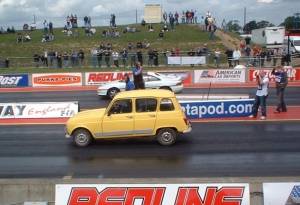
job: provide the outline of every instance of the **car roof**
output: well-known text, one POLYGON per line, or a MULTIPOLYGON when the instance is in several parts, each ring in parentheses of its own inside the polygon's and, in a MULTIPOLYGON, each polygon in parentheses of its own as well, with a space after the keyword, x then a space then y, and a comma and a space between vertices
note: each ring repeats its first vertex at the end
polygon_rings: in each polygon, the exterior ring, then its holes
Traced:
POLYGON ((166 97, 170 98, 175 97, 175 94, 172 92, 168 90, 158 89, 143 89, 145 90, 140 90, 126 91, 118 93, 115 97, 115 99, 128 98, 146 97, 166 97))

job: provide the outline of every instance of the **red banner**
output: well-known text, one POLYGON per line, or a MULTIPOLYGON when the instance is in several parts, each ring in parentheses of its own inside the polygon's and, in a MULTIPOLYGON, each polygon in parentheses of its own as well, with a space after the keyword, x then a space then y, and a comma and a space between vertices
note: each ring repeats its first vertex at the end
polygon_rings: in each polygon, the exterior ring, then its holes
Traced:
MULTIPOLYGON (((300 81, 300 68, 296 67, 298 68, 288 67, 287 66, 283 68, 286 70, 288 76, 288 80, 291 81, 300 81)), ((261 70, 262 69, 250 68, 249 71, 249 81, 252 82, 256 81, 256 76, 261 70)), ((271 81, 275 81, 275 76, 271 74, 273 68, 267 68, 262 71, 266 72, 271 81)))

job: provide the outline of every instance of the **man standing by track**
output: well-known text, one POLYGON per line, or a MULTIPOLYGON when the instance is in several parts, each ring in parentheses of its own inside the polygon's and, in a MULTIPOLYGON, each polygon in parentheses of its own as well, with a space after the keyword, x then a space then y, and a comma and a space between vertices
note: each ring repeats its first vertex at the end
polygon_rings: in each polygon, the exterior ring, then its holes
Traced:
POLYGON ((267 75, 266 75, 264 71, 260 71, 259 74, 258 73, 256 77, 257 83, 257 88, 255 100, 252 111, 252 115, 248 116, 251 118, 256 118, 259 106, 261 107, 261 110, 262 114, 260 119, 263 120, 267 119, 266 118, 266 100, 268 95, 269 79, 267 75))
POLYGON ((278 104, 275 113, 286 112, 287 112, 287 108, 284 99, 284 95, 286 87, 288 83, 288 81, 287 72, 281 67, 277 67, 275 70, 275 67, 272 71, 272 75, 276 76, 275 77, 276 88, 276 92, 278 99, 278 104))

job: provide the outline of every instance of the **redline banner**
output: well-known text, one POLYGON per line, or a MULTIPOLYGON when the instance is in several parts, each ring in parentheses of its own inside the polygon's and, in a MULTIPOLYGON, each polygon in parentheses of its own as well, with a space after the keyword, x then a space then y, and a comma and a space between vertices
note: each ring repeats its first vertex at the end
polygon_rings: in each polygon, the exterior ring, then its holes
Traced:
POLYGON ((48 73, 44 74, 32 74, 32 86, 35 87, 39 87, 56 86, 54 87, 61 86, 81 86, 82 84, 82 74, 80 73, 48 73))
MULTIPOLYGON (((290 66, 285 66, 284 68, 287 73, 289 82, 290 81, 299 81, 300 79, 300 68, 294 68, 290 66)), ((256 81, 256 75, 262 70, 258 69, 254 68, 250 68, 249 71, 249 81, 252 82, 256 81)), ((265 68, 263 70, 268 76, 270 80, 274 82, 275 80, 275 76, 271 74, 273 68, 265 68)))
MULTIPOLYGON (((85 74, 85 85, 99 85, 108 82, 120 80, 124 80, 125 78, 125 74, 127 73, 131 75, 133 73, 131 72, 88 72, 86 73, 85 74)), ((171 77, 176 77, 180 76, 182 78, 184 85, 190 85, 192 82, 192 73, 189 71, 160 71, 156 73, 160 73, 171 77)))
POLYGON ((79 107, 78 102, 27 102, 25 103, 0 103, 0 119, 24 119, 57 118, 68 118, 73 116, 78 113, 79 109, 79 107))
POLYGON ((296 183, 263 183, 264 203, 264 205, 296 205, 300 204, 300 182, 296 183))
POLYGON ((194 73, 194 83, 211 83, 209 82, 216 83, 241 83, 246 82, 246 73, 244 69, 210 69, 208 70, 195 70, 194 73))
POLYGON ((104 185, 96 184, 91 184, 87 185, 79 184, 66 184, 60 185, 56 185, 55 198, 55 203, 61 205, 100 205, 105 204, 124 205, 122 204, 131 205, 208 205, 222 205, 226 204, 235 205, 249 205, 250 203, 249 184, 117 184, 102 184, 104 185))

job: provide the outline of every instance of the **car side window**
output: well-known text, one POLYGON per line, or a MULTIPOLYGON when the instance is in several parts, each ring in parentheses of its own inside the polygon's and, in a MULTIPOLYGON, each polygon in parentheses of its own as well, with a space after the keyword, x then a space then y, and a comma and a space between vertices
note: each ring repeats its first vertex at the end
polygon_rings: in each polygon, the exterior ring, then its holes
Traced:
POLYGON ((126 100, 121 100, 115 101, 111 108, 109 112, 109 114, 118 114, 131 113, 132 111, 132 100, 128 99, 124 99, 126 100))
POLYGON ((160 111, 171 111, 175 110, 172 100, 168 98, 164 98, 161 100, 160 107, 160 111))
POLYGON ((146 75, 145 74, 143 78, 145 82, 157 81, 161 80, 160 79, 154 76, 146 75))
POLYGON ((141 99, 137 99, 136 102, 136 111, 137 113, 146 112, 155 112, 157 107, 157 99, 151 98, 145 98, 141 99))

